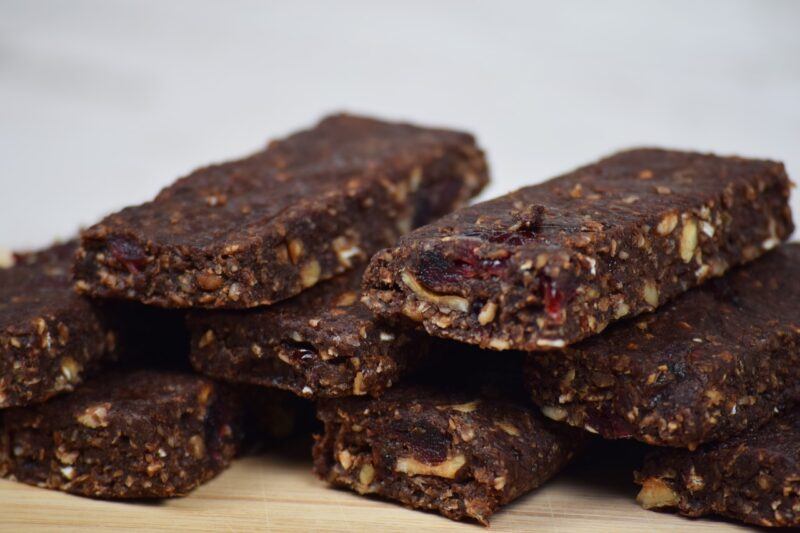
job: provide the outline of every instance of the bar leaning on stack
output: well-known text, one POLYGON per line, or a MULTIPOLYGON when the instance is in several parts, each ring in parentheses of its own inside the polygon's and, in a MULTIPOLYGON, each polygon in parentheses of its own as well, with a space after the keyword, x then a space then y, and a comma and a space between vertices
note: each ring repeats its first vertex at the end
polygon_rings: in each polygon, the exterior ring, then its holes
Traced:
POLYGON ((401 238, 398 245, 374 255, 365 274, 365 303, 379 316, 408 319, 423 326, 430 334, 497 350, 517 349, 531 351, 561 348, 600 332, 614 321, 656 309, 680 293, 776 247, 793 229, 788 201, 790 185, 782 164, 777 162, 655 149, 638 149, 620 153, 544 183, 456 211, 401 238))
POLYGON ((485 159, 470 134, 343 115, 327 117, 315 127, 271 143, 265 150, 243 159, 199 169, 161 191, 153 201, 114 213, 82 233, 81 246, 75 266, 78 290, 96 297, 124 298, 164 307, 247 308, 275 303, 365 262, 377 249, 392 244, 398 235, 453 210, 479 191, 488 179, 485 159))
POLYGON ((767 422, 775 412, 800 401, 800 282, 800 243, 790 243, 779 247, 760 258, 679 297, 656 312, 613 326, 605 333, 558 352, 530 354, 526 364, 529 387, 535 400, 549 417, 588 429, 606 438, 634 438, 653 445, 694 448, 706 442, 726 439, 767 422))

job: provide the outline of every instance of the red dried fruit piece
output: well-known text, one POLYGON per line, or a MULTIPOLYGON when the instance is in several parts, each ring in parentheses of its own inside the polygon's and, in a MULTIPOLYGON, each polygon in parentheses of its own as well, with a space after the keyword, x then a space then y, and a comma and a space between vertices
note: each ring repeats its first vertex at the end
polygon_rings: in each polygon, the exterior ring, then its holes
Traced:
POLYGON ((561 313, 563 308, 563 304, 565 300, 565 293, 557 288, 555 281, 546 278, 541 281, 544 306, 545 310, 552 319, 557 319, 561 318, 561 313))
POLYGON ((141 268, 145 266, 147 258, 142 248, 137 243, 122 239, 112 239, 109 243, 109 248, 115 260, 123 264, 128 271, 132 274, 138 274, 141 268))

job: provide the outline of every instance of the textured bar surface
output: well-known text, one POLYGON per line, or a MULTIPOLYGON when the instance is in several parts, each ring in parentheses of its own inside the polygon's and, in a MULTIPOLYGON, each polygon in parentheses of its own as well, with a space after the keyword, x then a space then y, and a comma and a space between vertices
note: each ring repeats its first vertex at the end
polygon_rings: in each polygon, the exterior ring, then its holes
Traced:
POLYGON ((554 424, 539 415, 534 407, 518 395, 515 388, 502 386, 468 392, 462 382, 451 391, 429 385, 403 384, 389 389, 379 399, 349 398, 322 401, 317 412, 326 429, 314 447, 315 472, 324 480, 359 492, 396 500, 409 507, 435 511, 455 520, 472 519, 488 525, 488 518, 502 506, 542 484, 563 467, 583 443, 582 435, 568 427, 554 424))
POLYGON ((116 212, 82 233, 82 250, 76 262, 77 289, 95 296, 124 298, 164 307, 246 308, 277 302, 365 262, 379 248, 393 244, 398 235, 438 217, 462 205, 482 188, 488 178, 485 158, 469 134, 342 115, 328 117, 313 128, 271 143, 265 150, 244 159, 201 168, 161 191, 153 201, 116 212))
POLYGON ((32 253, 16 254, 13 264, 0 269, 0 408, 39 403, 61 392, 69 391, 104 360, 110 359, 115 345, 114 335, 108 330, 96 308, 87 300, 75 294, 70 277, 70 270, 77 243, 73 241, 32 253))
POLYGON ((239 437, 239 407, 235 397, 206 378, 193 375, 154 371, 140 371, 128 374, 107 375, 86 383, 72 394, 54 399, 42 405, 9 409, 0 413, 0 474, 25 483, 87 496, 112 499, 173 497, 182 495, 216 475, 229 464, 235 453, 239 437))
POLYGON ((377 319, 359 300, 362 268, 358 268, 319 285, 293 298, 269 307, 243 311, 217 311, 191 313, 187 321, 191 334, 191 361, 197 371, 225 380, 280 388, 308 398, 371 394, 377 395, 400 377, 414 361, 421 359, 428 350, 427 336, 404 327, 392 327, 377 319))
POLYGON ((544 183, 457 211, 402 238, 397 246, 374 255, 365 275, 366 304, 381 316, 404 317, 422 324, 430 334, 498 350, 515 349, 530 351, 560 348, 602 331, 610 322, 654 309, 684 291, 778 245, 793 229, 788 201, 790 185, 782 164, 776 162, 653 149, 639 149, 623 152, 544 183))
POLYGON ((650 444, 691 448, 708 441, 724 439, 766 422, 777 409, 800 401, 800 246, 791 242, 754 261, 681 296, 658 311, 614 326, 602 335, 594 337, 563 351, 532 354, 527 360, 526 371, 534 399, 550 417, 600 433, 605 438, 633 437, 650 444))
POLYGON ((693 452, 682 450, 664 450, 648 455, 641 471, 636 473, 635 480, 642 488, 636 500, 647 509, 675 509, 681 514, 694 517, 709 514, 718 514, 756 525, 779 527, 800 527, 800 412, 789 409, 758 430, 748 432, 721 443, 708 444, 693 452))

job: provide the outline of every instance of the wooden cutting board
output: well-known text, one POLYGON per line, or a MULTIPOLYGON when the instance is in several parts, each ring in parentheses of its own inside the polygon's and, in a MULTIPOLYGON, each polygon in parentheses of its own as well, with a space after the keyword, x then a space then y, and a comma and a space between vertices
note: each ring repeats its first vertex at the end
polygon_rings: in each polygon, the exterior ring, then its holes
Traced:
MULTIPOLYGON (((124 503, 93 500, 0 480, 0 529, 27 533, 31 531, 84 531, 90 528, 118 531, 122 530, 271 531, 282 532, 303 531, 384 532, 403 531, 458 531, 478 533, 485 530, 479 525, 452 522, 437 515, 409 510, 398 505, 328 488, 311 474, 309 458, 293 459, 276 451, 238 460, 229 470, 184 498, 155 503, 124 503)), ((605 464, 596 456, 591 460, 577 464, 548 485, 512 504, 492 518, 490 532, 540 531, 553 533, 643 531, 648 533, 675 532, 747 531, 746 527, 715 519, 691 520, 667 514, 644 511, 635 504, 636 487, 630 482, 630 471, 615 463, 605 464)))

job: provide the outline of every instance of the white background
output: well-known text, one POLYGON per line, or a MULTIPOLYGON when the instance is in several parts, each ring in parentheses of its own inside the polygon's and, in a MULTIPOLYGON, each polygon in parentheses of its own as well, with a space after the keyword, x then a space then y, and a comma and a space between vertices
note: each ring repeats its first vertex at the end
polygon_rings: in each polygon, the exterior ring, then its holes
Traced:
POLYGON ((0 247, 42 246, 55 237, 66 237, 109 211, 148 199, 174 179, 200 165, 242 155, 261 147, 268 139, 311 124, 328 111, 347 110, 474 131, 490 155, 495 180, 486 197, 563 172, 617 149, 642 143, 783 159, 796 180, 800 173, 800 1, 469 2, 465 1, 338 2, 154 1, 73 0, 54 2, 1 0, 0 15, 0 247))

